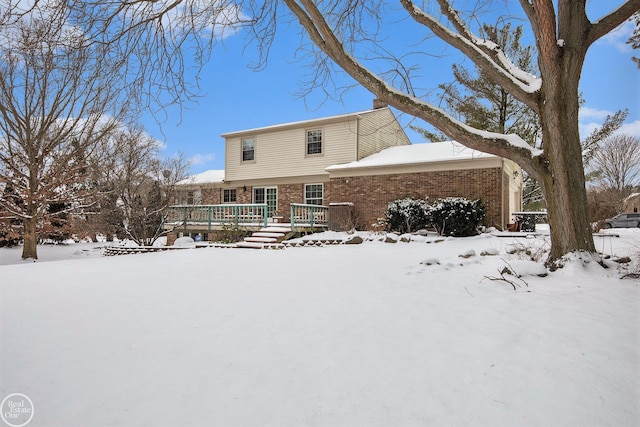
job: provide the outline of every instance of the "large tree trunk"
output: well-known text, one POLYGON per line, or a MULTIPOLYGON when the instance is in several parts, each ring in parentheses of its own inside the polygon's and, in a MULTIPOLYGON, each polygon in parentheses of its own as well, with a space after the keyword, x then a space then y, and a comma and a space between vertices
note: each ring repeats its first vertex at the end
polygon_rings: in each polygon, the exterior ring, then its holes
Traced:
POLYGON ((586 193, 581 152, 580 138, 577 129, 571 132, 571 126, 555 126, 550 126, 550 122, 563 121, 563 111, 551 111, 546 113, 552 117, 543 117, 547 123, 544 133, 546 159, 550 160, 547 166, 548 171, 542 179, 541 186, 547 205, 551 237, 551 252, 549 258, 549 262, 555 262, 565 254, 578 251, 595 252, 595 248, 587 211, 581 208, 586 206, 586 193))
POLYGON ((37 239, 36 232, 37 220, 34 216, 27 218, 23 219, 24 235, 23 240, 23 244, 22 259, 30 259, 37 260, 37 239))
POLYGON ((537 8, 538 21, 543 28, 548 26, 548 31, 539 33, 537 40, 539 52, 538 62, 543 79, 542 92, 538 105, 542 125, 544 157, 544 161, 537 164, 542 191, 546 200, 551 231, 551 251, 548 264, 556 264, 561 257, 572 252, 583 252, 596 253, 586 208, 587 204, 581 141, 578 126, 579 96, 579 82, 584 59, 587 49, 583 36, 586 32, 589 24, 584 13, 584 9, 577 2, 560 8, 559 19, 560 23, 558 43, 554 31, 555 20, 552 6, 537 8))

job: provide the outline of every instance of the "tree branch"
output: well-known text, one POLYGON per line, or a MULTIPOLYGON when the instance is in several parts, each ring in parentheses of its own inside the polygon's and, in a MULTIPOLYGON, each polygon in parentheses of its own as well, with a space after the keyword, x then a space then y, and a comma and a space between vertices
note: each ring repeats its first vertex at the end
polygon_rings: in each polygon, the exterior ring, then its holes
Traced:
POLYGON ((449 6, 447 1, 439 0, 443 13, 458 31, 459 34, 454 33, 431 16, 420 9, 410 0, 400 0, 403 6, 414 20, 430 29, 434 34, 453 47, 461 51, 479 67, 485 71, 494 81, 502 86, 516 98, 538 113, 537 97, 534 95, 539 92, 541 83, 540 79, 535 79, 512 64, 496 44, 482 39, 472 34, 459 17, 457 13, 449 6))
POLYGON ((298 18, 301 24, 306 30, 314 43, 327 55, 363 86, 388 104, 406 113, 428 121, 450 137, 454 138, 467 147, 509 159, 521 165, 534 176, 539 176, 536 167, 539 161, 533 161, 542 151, 533 148, 518 136, 482 131, 469 126, 457 120, 441 109, 392 87, 377 75, 367 69, 353 57, 348 54, 327 23, 322 14, 311 0, 300 0, 302 7, 294 0, 283 0, 298 18))
POLYGON ((628 0, 618 8, 602 18, 594 22, 591 26, 587 35, 586 39, 587 47, 620 25, 640 10, 640 0, 628 0))

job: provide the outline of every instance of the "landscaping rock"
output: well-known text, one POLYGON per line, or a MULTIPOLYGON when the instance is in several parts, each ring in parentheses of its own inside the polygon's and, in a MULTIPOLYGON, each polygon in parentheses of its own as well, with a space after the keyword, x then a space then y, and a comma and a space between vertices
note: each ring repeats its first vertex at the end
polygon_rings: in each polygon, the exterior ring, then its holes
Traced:
POLYGON ((352 235, 347 238, 344 243, 347 244, 361 244, 363 243, 363 239, 359 236, 355 235, 352 235))
POLYGON ((475 256, 476 254, 475 250, 468 250, 469 251, 465 252, 464 253, 459 255, 460 258, 469 258, 475 256))
POLYGON ((395 234, 391 233, 390 233, 385 236, 384 241, 386 243, 397 243, 399 236, 395 234))
POLYGON ((480 256, 494 256, 499 255, 499 250, 494 248, 489 248, 482 251, 481 250, 480 256))

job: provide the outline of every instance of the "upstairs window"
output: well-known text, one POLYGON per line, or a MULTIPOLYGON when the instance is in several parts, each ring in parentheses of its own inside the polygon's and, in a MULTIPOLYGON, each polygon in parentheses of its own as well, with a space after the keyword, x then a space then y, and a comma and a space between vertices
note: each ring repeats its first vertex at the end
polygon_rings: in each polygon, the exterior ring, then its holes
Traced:
POLYGON ((223 192, 223 203, 235 203, 237 200, 237 193, 236 189, 224 189, 223 192))
POLYGON ((255 142, 253 138, 242 139, 242 161, 246 162, 255 161, 255 142))
POLYGON ((305 204, 316 205, 323 205, 323 184, 305 184, 305 204))
POLYGON ((315 155, 322 154, 322 130, 307 130, 306 153, 308 155, 315 155))

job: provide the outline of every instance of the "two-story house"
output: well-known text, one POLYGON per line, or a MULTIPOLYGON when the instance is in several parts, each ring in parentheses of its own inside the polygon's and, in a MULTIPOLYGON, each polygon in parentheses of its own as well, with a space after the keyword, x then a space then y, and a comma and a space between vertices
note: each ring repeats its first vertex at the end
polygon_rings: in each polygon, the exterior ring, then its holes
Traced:
POLYGON ((368 111, 226 133, 221 136, 225 139, 225 162, 224 179, 216 172, 208 182, 206 173, 184 183, 181 203, 209 205, 266 204, 269 220, 275 216, 285 222, 290 222, 290 204, 323 205, 351 205, 359 229, 372 229, 379 218, 383 217, 389 202, 403 197, 436 198, 456 196, 472 199, 481 198, 487 210, 487 225, 505 229, 512 213, 521 209, 522 174, 520 168, 511 161, 466 148, 454 142, 412 145, 390 108, 374 101, 374 108, 368 111))
POLYGON ((279 210, 286 216, 290 203, 326 205, 330 202, 327 193, 330 175, 326 170, 329 166, 357 161, 390 147, 411 144, 402 128, 389 108, 383 107, 367 111, 319 119, 227 133, 222 135, 225 140, 225 174, 222 203, 267 203, 270 215, 279 210))

